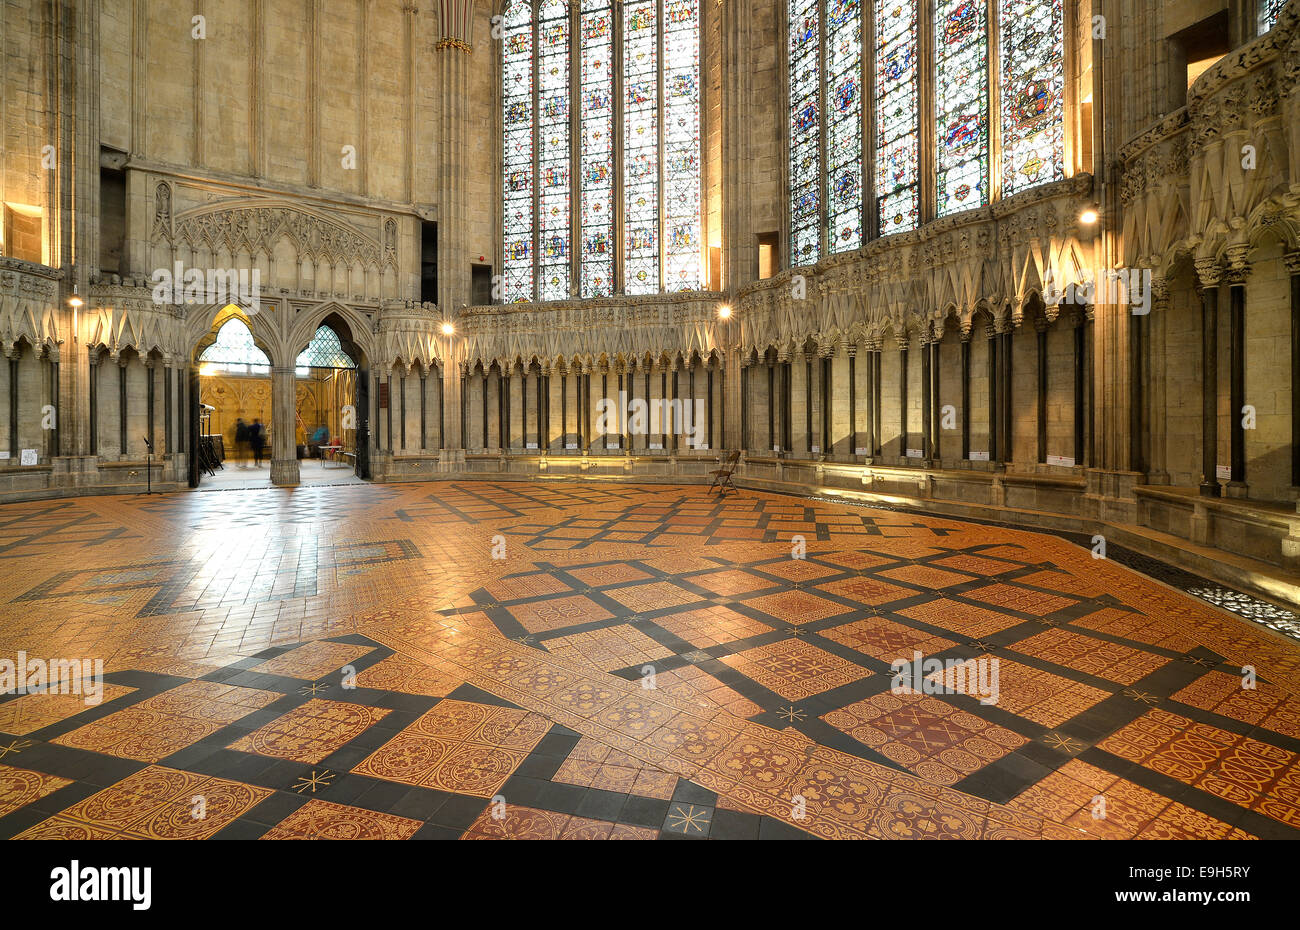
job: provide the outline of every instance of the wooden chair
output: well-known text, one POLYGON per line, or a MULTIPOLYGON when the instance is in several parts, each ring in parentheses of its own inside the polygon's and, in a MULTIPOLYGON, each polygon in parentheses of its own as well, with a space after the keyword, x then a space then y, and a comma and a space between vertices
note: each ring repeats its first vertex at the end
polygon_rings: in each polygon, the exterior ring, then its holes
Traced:
POLYGON ((716 487, 720 496, 724 496, 728 489, 736 491, 732 478, 741 454, 739 449, 728 454, 721 468, 710 470, 713 480, 707 493, 711 493, 716 487))

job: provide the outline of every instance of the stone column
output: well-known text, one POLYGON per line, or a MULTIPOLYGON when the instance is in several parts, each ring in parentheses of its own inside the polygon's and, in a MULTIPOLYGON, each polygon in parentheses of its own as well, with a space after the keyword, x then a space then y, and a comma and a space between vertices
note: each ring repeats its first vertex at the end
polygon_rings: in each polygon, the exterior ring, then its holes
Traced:
POLYGON ((1089 382, 1087 371, 1087 317, 1083 308, 1078 308, 1073 315, 1073 433, 1074 457, 1076 467, 1086 467, 1087 386, 1089 382))
MULTIPOLYGON (((469 179, 471 161, 469 131, 482 101, 471 91, 470 65, 473 52, 472 17, 442 16, 440 22, 442 36, 434 45, 438 69, 434 93, 421 94, 412 80, 411 91, 414 101, 406 116, 413 134, 426 94, 432 102, 435 95, 439 125, 439 163, 436 180, 438 199, 438 306, 445 317, 455 316, 469 302, 471 287, 470 254, 466 237, 470 228, 470 200, 472 189, 469 179)), ((404 25, 414 35, 416 24, 425 18, 415 16, 415 6, 409 5, 410 16, 404 25)), ((413 179, 419 162, 411 150, 407 164, 413 179)), ((465 448, 464 437, 458 434, 453 448, 465 448)), ((408 64, 413 78, 420 71, 408 64)), ((496 45, 493 41, 489 54, 496 55, 496 45)), ((480 153, 480 157, 492 157, 490 153, 480 153)), ((423 199, 412 194, 413 201, 423 199)))
POLYGON ((1201 361, 1202 383, 1202 476, 1199 493, 1204 496, 1217 497, 1222 493, 1217 478, 1218 436, 1218 374, 1217 370, 1218 348, 1218 292, 1220 273, 1216 262, 1199 260, 1196 264, 1201 288, 1202 310, 1202 352, 1201 361))
POLYGON ((127 356, 118 354, 114 360, 118 367, 119 407, 119 460, 126 460, 128 453, 128 434, 129 410, 128 377, 127 368, 129 360, 127 356))
POLYGON ((1041 313, 1035 315, 1034 324, 1036 336, 1036 457, 1036 461, 1041 464, 1045 464, 1047 455, 1048 419, 1048 323, 1041 313))
POLYGON ((9 423, 8 450, 10 454, 10 466, 20 461, 19 434, 19 364, 21 352, 21 344, 14 341, 9 341, 4 344, 3 353, 8 362, 9 406, 9 423))
POLYGON ((1227 274, 1229 285, 1229 332, 1230 336, 1229 357, 1229 414, 1231 478, 1228 487, 1228 495, 1234 497, 1246 497, 1248 493, 1246 462, 1244 419, 1245 395, 1245 327, 1246 293, 1245 281, 1249 268, 1242 259, 1234 262, 1227 274))
POLYGON ((294 367, 273 367, 271 375, 272 409, 271 482, 278 486, 296 486, 300 480, 300 468, 296 453, 295 433, 296 391, 296 372, 294 367))
POLYGON ((999 360, 1001 341, 996 323, 991 323, 986 327, 987 347, 987 386, 989 410, 988 417, 988 451, 990 464, 1000 463, 1000 415, 1001 369, 999 360))
POLYGON ((427 366, 422 366, 420 372, 420 448, 422 452, 428 449, 427 399, 428 373, 427 366))
POLYGON ((88 454, 95 456, 99 455, 98 432, 98 413, 99 352, 97 348, 92 348, 87 351, 89 373, 87 381, 89 386, 88 405, 88 454))
POLYGON ((969 322, 963 322, 960 339, 961 416, 961 435, 960 458, 965 461, 970 459, 970 434, 971 412, 970 394, 971 382, 971 366, 970 362, 972 329, 969 322))
POLYGON ((1149 333, 1147 349, 1148 379, 1145 392, 1148 442, 1147 480, 1150 484, 1169 485, 1167 462, 1166 383, 1167 377, 1165 337, 1170 298, 1167 281, 1153 275, 1151 287, 1151 309, 1147 325, 1149 333))
POLYGON ((910 339, 905 332, 896 337, 900 360, 899 389, 899 415, 900 443, 898 454, 902 465, 908 464, 907 455, 909 434, 908 407, 909 368, 908 363, 910 339))
POLYGON ((923 465, 930 467, 933 457, 933 444, 934 438, 933 429, 932 406, 933 402, 932 385, 933 368, 932 349, 933 342, 928 335, 923 335, 921 344, 922 376, 922 439, 921 448, 923 465))

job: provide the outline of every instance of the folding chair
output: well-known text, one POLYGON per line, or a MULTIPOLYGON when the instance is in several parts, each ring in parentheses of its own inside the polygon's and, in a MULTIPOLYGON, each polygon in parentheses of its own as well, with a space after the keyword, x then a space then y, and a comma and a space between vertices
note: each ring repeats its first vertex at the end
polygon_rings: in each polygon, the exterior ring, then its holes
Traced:
POLYGON ((739 449, 728 454, 721 468, 710 471, 713 480, 707 493, 712 493, 714 487, 718 489, 720 497, 725 496, 727 489, 737 490, 732 482, 734 472, 741 454, 739 449))

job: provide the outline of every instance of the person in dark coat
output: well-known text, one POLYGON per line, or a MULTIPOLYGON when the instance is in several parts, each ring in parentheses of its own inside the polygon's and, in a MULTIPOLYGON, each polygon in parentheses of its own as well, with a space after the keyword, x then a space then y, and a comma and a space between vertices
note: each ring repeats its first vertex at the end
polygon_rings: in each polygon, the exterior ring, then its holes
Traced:
POLYGON ((265 444, 266 436, 265 427, 261 424, 260 419, 255 419, 249 429, 249 440, 253 453, 255 466, 259 468, 262 466, 263 453, 265 444))
POLYGON ((242 418, 238 418, 235 427, 235 438, 236 460, 240 468, 246 467, 247 451, 250 441, 250 427, 242 418))

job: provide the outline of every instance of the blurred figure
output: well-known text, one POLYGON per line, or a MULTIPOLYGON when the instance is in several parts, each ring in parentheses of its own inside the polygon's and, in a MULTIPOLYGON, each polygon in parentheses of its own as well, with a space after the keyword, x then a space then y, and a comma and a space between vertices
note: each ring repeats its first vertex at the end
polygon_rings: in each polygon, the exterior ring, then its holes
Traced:
POLYGON ((250 428, 242 418, 238 418, 235 427, 235 437, 236 459, 239 468, 246 468, 247 452, 248 446, 250 442, 250 428))
POLYGON ((261 424, 260 419, 254 419, 253 423, 249 428, 249 440, 253 454, 255 467, 260 468, 262 465, 263 454, 266 437, 266 432, 265 427, 261 424))

